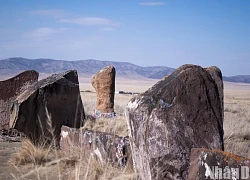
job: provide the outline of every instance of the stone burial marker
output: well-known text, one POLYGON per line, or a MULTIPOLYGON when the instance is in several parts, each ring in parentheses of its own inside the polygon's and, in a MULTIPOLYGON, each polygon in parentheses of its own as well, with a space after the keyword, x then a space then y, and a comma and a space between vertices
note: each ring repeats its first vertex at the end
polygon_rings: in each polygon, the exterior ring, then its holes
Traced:
POLYGON ((114 67, 112 66, 107 66, 92 76, 91 81, 92 86, 95 88, 97 94, 96 107, 94 114, 94 116, 98 118, 102 117, 107 118, 112 118, 115 116, 114 109, 114 103, 115 83, 115 78, 116 72, 114 67))
POLYGON ((71 127, 75 127, 79 128, 82 124, 85 117, 84 110, 80 95, 79 85, 77 71, 75 70, 71 70, 66 72, 58 74, 55 74, 45 79, 39 81, 28 88, 21 94, 17 97, 13 105, 11 112, 10 127, 14 128, 24 133, 29 137, 36 143, 43 138, 47 138, 50 140, 52 136, 56 138, 57 142, 59 143, 60 134, 62 125, 66 125, 71 127), (52 135, 52 130, 54 131, 52 135))
POLYGON ((188 178, 189 161, 191 148, 198 147, 202 147, 210 149, 219 149, 223 150, 223 112, 221 98, 223 94, 215 81, 207 71, 200 66, 192 65, 183 65, 170 75, 157 83, 151 88, 138 96, 131 99, 126 108, 126 118, 128 122, 129 128, 132 151, 132 155, 135 169, 141 179, 145 180, 160 179, 167 179, 180 180, 188 178))
POLYGON ((4 81, 0 81, 0 130, 8 130, 9 128, 10 111, 12 102, 25 88, 33 83, 38 81, 38 79, 39 73, 35 71, 31 70, 29 71, 25 71, 21 73, 14 77, 4 81))

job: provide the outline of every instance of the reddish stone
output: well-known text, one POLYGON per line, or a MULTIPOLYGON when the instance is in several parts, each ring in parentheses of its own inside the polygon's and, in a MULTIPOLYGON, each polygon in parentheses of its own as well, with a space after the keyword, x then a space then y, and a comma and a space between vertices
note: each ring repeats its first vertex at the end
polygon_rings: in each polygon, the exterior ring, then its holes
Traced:
POLYGON ((116 72, 114 67, 112 66, 107 66, 92 76, 91 81, 92 85, 95 89, 97 94, 96 109, 96 110, 101 112, 102 113, 113 113, 114 111, 114 103, 115 83, 115 76, 116 72))
POLYGON ((250 179, 249 175, 250 163, 250 159, 245 158, 231 153, 218 150, 212 150, 200 148, 194 148, 191 152, 190 159, 190 163, 189 174, 188 178, 189 180, 222 179, 220 180, 228 179, 235 180, 246 179, 250 179))
POLYGON ((12 103, 19 94, 24 90, 25 90, 27 86, 35 82, 37 82, 39 74, 35 71, 25 71, 10 79, 4 81, 0 81, 0 130, 5 129, 5 130, 9 129, 10 110, 11 108, 12 103))

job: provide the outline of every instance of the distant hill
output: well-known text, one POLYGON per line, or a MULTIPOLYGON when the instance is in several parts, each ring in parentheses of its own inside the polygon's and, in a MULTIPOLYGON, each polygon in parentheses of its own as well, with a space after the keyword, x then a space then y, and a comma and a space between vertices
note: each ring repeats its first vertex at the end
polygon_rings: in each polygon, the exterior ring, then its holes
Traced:
POLYGON ((224 81, 233 82, 248 83, 250 83, 250 75, 236 75, 238 76, 224 77, 223 78, 224 81))
POLYGON ((92 75, 101 69, 109 65, 113 65, 116 68, 117 76, 126 77, 137 78, 144 77, 149 78, 160 79, 165 76, 173 72, 176 69, 167 67, 159 66, 143 67, 135 65, 131 63, 125 62, 104 61, 88 59, 90 60, 67 61, 63 60, 43 59, 32 59, 20 58, 14 57, 16 58, 11 58, 0 60, 0 75, 4 75, 9 74, 18 73, 25 70, 35 70, 40 73, 44 73, 48 74, 57 73, 72 69, 76 69, 79 74, 83 74, 92 75))
MULTIPOLYGON (((134 64, 126 62, 104 61, 90 59, 86 60, 68 61, 63 60, 45 59, 28 59, 19 57, 11 58, 0 60, 0 75, 3 76, 15 74, 19 73, 26 70, 35 70, 40 73, 49 74, 57 73, 65 71, 72 69, 76 69, 79 74, 84 74, 88 76, 91 76, 101 69, 109 65, 113 65, 116 69, 117 76, 121 77, 132 78, 147 78, 160 79, 167 75, 172 73, 176 69, 172 68, 163 66, 156 66, 144 67, 138 66, 134 64)), ((250 83, 250 75, 237 75, 239 76, 223 77, 223 81, 247 83, 250 83)))

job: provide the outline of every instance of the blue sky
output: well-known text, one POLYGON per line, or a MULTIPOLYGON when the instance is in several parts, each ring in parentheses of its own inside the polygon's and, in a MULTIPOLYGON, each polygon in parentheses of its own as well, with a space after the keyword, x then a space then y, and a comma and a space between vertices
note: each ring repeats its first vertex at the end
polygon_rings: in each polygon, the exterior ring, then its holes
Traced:
POLYGON ((66 0, 55 1, 47 0, 0 0, 0 59, 11 57, 42 58, 49 58, 65 60, 74 60, 93 59, 130 62, 142 66, 167 66, 176 68, 183 64, 197 64, 205 67, 215 65, 221 68, 224 75, 250 74, 250 1, 244 0, 235 1, 235 0, 185 0, 154 1, 132 0, 76 0, 72 1, 66 0))

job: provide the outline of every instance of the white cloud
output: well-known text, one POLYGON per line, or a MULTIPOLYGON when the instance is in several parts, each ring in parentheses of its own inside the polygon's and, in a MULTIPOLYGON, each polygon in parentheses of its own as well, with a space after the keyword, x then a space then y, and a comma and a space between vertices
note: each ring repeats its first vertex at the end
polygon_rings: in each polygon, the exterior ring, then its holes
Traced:
POLYGON ((42 16, 52 16, 56 18, 59 18, 64 16, 65 14, 66 13, 62 10, 56 9, 52 10, 38 10, 30 11, 31 14, 42 16))
POLYGON ((40 28, 25 34, 25 35, 17 37, 12 41, 6 42, 0 42, 0 47, 1 51, 0 55, 0 59, 11 57, 42 58, 46 58, 46 57, 54 59, 64 59, 68 60, 81 59, 95 58, 96 50, 101 50, 103 45, 107 41, 105 37, 94 35, 87 35, 75 29, 64 29, 58 28, 51 30, 53 31, 47 30, 41 30, 43 28, 40 28), (40 32, 39 38, 35 38, 30 36, 32 32, 40 32), (54 31, 56 32, 54 35, 54 31), (40 35, 43 34, 43 36, 40 35))
POLYGON ((143 2, 141 3, 140 4, 140 5, 149 6, 161 6, 165 4, 165 2, 143 2))
POLYGON ((115 29, 111 27, 103 27, 105 28, 100 28, 100 30, 105 31, 112 32, 110 31, 115 31, 115 29))
POLYGON ((66 19, 60 19, 59 22, 68 23, 76 24, 80 25, 89 26, 117 26, 121 24, 119 23, 105 18, 93 17, 84 17, 82 18, 66 19))
POLYGON ((24 34, 25 37, 28 38, 47 38, 59 32, 58 31, 58 30, 52 28, 44 27, 43 28, 39 28, 32 31, 24 34))

